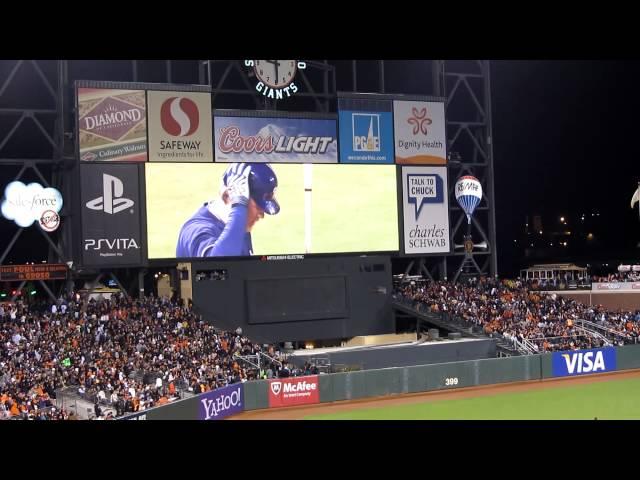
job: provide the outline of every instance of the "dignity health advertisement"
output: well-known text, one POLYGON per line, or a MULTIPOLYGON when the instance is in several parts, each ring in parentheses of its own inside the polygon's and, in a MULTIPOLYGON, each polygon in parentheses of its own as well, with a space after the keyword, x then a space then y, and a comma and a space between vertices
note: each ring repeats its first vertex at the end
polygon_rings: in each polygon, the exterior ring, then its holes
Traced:
POLYGON ((395 152, 396 164, 402 164, 445 165, 447 163, 444 102, 406 101, 394 100, 394 122, 395 152))
POLYGON ((252 162, 275 163, 338 163, 338 154, 336 120, 330 119, 245 117, 235 116, 214 116, 215 162, 252 162))

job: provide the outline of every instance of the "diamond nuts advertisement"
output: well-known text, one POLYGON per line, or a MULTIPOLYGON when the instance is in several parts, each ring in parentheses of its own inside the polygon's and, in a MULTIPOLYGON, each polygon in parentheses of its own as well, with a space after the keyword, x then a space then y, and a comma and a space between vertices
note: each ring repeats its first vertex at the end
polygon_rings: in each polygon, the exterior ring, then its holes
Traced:
POLYGON ((447 171, 446 167, 416 167, 410 166, 402 168, 403 219, 404 225, 404 253, 410 254, 448 253, 450 250, 448 202, 447 171))
POLYGON ((149 161, 196 162, 213 162, 211 96, 206 92, 148 91, 147 95, 149 116, 149 161))
POLYGON ((215 143, 215 162, 261 162, 284 163, 338 163, 336 119, 238 117, 214 116, 215 143))
POLYGON ((277 407, 283 407, 307 404, 312 404, 319 403, 319 375, 311 375, 313 376, 285 378, 270 380, 268 392, 270 408, 277 407))
POLYGON ((78 117, 79 153, 81 161, 125 161, 130 162, 147 160, 146 104, 144 91, 138 90, 103 89, 93 88, 78 88, 78 117))
POLYGON ((445 121, 444 102, 428 101, 402 101, 394 100, 394 109, 395 160, 399 164, 445 165, 447 157, 446 150, 445 121))

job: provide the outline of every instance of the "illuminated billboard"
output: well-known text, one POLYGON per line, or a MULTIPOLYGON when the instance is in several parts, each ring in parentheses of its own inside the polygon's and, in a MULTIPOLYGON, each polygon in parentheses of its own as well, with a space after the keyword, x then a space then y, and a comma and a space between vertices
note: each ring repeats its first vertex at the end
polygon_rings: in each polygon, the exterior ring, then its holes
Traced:
POLYGON ((306 254, 395 251, 399 250, 396 169, 394 165, 362 165, 237 163, 233 164, 146 164, 146 187, 148 255, 149 259, 295 254, 306 254))

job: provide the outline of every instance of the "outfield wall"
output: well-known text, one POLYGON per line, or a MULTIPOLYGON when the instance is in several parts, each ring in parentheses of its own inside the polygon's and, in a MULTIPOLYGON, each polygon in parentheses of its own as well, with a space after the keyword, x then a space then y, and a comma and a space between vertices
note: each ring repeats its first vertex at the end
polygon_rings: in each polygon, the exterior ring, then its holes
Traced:
POLYGON ((489 338, 483 339, 467 339, 411 344, 400 344, 380 346, 371 346, 351 348, 329 349, 321 354, 314 354, 315 350, 302 351, 289 357, 289 362, 301 367, 314 356, 326 356, 332 365, 357 365, 361 370, 380 369, 420 365, 424 365, 492 358, 496 356, 496 349, 497 340, 489 338))
POLYGON ((322 403, 382 396, 545 379, 558 377, 584 375, 640 368, 640 344, 627 346, 503 358, 485 359, 416 366, 403 367, 248 382, 230 386, 125 417, 129 420, 174 420, 221 419, 242 411, 322 403))

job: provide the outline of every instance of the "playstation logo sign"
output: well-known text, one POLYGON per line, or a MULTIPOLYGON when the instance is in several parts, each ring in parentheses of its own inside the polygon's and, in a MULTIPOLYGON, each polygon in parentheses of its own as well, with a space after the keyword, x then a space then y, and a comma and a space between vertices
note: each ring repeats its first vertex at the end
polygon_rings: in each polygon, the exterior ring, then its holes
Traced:
POLYGON ((103 176, 103 195, 86 203, 86 205, 89 209, 102 211, 108 214, 115 214, 133 206, 135 201, 127 198, 123 198, 124 191, 123 182, 115 176, 112 176, 105 173, 103 176))

